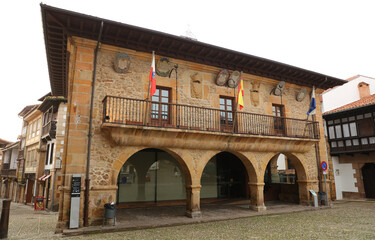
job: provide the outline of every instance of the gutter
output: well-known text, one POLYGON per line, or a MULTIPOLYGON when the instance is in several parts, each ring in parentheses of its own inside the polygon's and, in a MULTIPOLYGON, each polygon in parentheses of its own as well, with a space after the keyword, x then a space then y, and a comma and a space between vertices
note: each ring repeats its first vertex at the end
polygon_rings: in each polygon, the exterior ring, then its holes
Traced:
POLYGON ((93 114, 93 106, 94 96, 96 77, 96 73, 97 59, 98 51, 100 46, 100 42, 102 34, 103 26, 103 21, 101 21, 101 23, 99 35, 96 48, 95 47, 94 58, 93 69, 92 82, 92 86, 90 104, 89 128, 88 139, 87 157, 86 166, 85 188, 84 211, 84 226, 88 228, 88 220, 89 200, 90 178, 89 179, 90 159, 91 146, 92 130, 92 126, 93 122, 92 118, 93 114))

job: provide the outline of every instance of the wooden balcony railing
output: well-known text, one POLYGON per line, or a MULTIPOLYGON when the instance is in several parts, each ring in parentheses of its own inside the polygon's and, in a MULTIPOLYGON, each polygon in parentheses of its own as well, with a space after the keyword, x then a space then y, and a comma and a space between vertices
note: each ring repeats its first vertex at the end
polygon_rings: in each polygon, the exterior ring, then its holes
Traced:
POLYGON ((277 136, 300 138, 319 139, 319 127, 318 122, 296 119, 251 113, 224 111, 224 110, 169 103, 164 103, 120 97, 106 96, 103 100, 103 123, 110 123, 130 125, 170 128, 216 132, 221 132, 252 135, 277 136))
POLYGON ((2 177, 15 177, 16 175, 16 169, 10 169, 10 164, 8 163, 4 163, 2 166, 2 168, 0 172, 2 177))
POLYGON ((44 136, 48 134, 52 139, 55 138, 56 132, 56 121, 51 121, 49 122, 42 127, 42 136, 44 136))

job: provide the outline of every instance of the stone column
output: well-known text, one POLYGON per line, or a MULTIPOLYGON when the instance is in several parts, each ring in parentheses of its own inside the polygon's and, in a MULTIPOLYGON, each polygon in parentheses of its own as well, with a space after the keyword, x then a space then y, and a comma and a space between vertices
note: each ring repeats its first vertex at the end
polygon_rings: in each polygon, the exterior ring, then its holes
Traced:
POLYGON ((186 188, 186 200, 187 202, 185 215, 191 218, 195 218, 200 217, 202 216, 200 208, 200 193, 201 185, 187 185, 186 188))
POLYGON ((249 182, 250 191, 251 199, 251 203, 250 207, 251 209, 259 212, 260 211, 265 211, 266 209, 266 208, 264 204, 264 196, 263 192, 265 183, 253 183, 249 182))
POLYGON ((297 180, 299 192, 299 202, 300 204, 311 205, 313 204, 313 199, 311 198, 309 190, 314 190, 318 195, 319 188, 318 184, 318 180, 297 180))

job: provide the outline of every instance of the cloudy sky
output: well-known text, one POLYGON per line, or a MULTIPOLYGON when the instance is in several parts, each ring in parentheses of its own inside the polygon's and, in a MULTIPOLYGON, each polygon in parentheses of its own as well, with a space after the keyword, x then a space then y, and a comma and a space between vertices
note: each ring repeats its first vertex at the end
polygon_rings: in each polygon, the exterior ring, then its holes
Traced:
MULTIPOLYGON (((316 0, 312 1, 299 0, 227 1, 204 1, 200 0, 178 1, 111 0, 97 1, 45 0, 44 4, 168 33, 180 36, 186 34, 188 27, 199 41, 266 58, 343 79, 359 74, 375 78, 375 1, 316 0)), ((0 6, 1 31, 0 44, 1 75, 0 80, 0 138, 14 142, 20 133, 22 121, 17 115, 25 106, 38 103, 38 99, 50 91, 39 1, 30 0, 1 1, 0 6)))

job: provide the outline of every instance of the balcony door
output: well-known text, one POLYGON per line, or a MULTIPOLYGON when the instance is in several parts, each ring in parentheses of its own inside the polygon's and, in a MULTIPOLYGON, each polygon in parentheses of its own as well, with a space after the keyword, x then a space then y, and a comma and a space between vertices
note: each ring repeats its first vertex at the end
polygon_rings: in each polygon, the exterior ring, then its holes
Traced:
POLYGON ((279 105, 273 104, 272 107, 274 119, 274 130, 276 135, 285 135, 285 125, 284 112, 283 105, 279 105))
POLYGON ((171 94, 170 93, 170 89, 168 88, 157 87, 155 93, 152 97, 151 110, 151 124, 153 125, 160 126, 164 126, 170 124, 170 98, 171 94))
POLYGON ((233 130, 233 125, 234 121, 233 116, 234 116, 233 111, 233 98, 220 96, 220 119, 221 131, 228 132, 232 132, 233 130))

